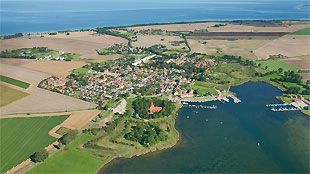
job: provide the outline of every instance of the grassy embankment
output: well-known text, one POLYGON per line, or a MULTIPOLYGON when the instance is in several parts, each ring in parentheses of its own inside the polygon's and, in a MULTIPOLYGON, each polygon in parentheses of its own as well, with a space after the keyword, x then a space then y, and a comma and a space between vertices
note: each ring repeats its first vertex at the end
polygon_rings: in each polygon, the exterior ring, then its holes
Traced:
POLYGON ((30 86, 30 84, 25 82, 14 79, 6 76, 0 75, 0 81, 8 83, 13 85, 16 86, 26 89, 30 86))
MULTIPOLYGON (((129 158, 138 155, 144 154, 149 152, 172 147, 178 142, 179 134, 175 128, 175 116, 176 111, 168 117, 149 120, 152 123, 158 123, 162 129, 170 128, 167 141, 160 142, 150 147, 145 147, 136 142, 130 141, 125 139, 124 136, 129 130, 131 126, 139 122, 144 123, 144 120, 126 117, 124 118, 119 118, 120 120, 114 130, 108 133, 102 132, 95 136, 83 133, 71 144, 69 146, 69 150, 62 150, 28 172, 31 173, 45 173, 49 172, 54 173, 94 173, 100 169, 101 167, 117 157, 122 157, 129 158), (95 140, 96 144, 96 148, 81 148, 85 142, 95 140)), ((131 109, 134 98, 132 98, 127 100, 127 109, 131 109)))
POLYGON ((20 91, 16 90, 0 84, 0 107, 4 106, 11 103, 24 97, 30 94, 20 91))
POLYGON ((62 122, 70 116, 68 115, 64 115, 62 116, 45 117, 11 118, 6 118, 0 119, 0 130, 1 135, 0 148, 1 159, 6 159, 4 160, 0 160, 0 173, 3 173, 8 170, 24 161, 32 155, 33 153, 38 151, 56 141, 56 138, 50 136, 48 133, 51 129, 62 122))

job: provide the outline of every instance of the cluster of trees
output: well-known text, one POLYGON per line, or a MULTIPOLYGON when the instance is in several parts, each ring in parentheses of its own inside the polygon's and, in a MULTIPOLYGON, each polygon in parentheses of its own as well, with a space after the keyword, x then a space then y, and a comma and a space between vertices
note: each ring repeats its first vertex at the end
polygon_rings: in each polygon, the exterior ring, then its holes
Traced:
POLYGON ((0 56, 2 58, 12 58, 29 59, 35 59, 37 58, 36 54, 44 53, 50 51, 52 51, 46 47, 34 47, 32 48, 24 48, 15 50, 7 51, 9 50, 1 51, 0 56))
POLYGON ((111 31, 107 29, 109 28, 97 28, 96 31, 97 33, 102 34, 110 35, 114 36, 121 37, 128 40, 128 45, 131 46, 131 37, 130 39, 127 35, 120 33, 122 32, 115 31, 111 31))
POLYGON ((0 36, 0 40, 9 39, 14 38, 21 37, 24 35, 21 33, 15 33, 17 34, 9 35, 0 36))
POLYGON ((30 156, 30 159, 34 162, 42 162, 46 159, 47 159, 49 154, 48 153, 46 149, 43 149, 39 151, 34 153, 34 154, 30 156))
POLYGON ((182 38, 184 38, 185 43, 189 50, 189 52, 191 52, 191 48, 188 42, 185 34, 182 34, 182 38))
POLYGON ((300 88, 301 87, 289 87, 288 89, 287 87, 286 93, 291 94, 299 94, 300 88))
POLYGON ((228 24, 216 24, 211 27, 217 27, 226 26, 228 24))
POLYGON ((71 74, 66 77, 69 79, 75 80, 79 82, 79 84, 84 86, 88 84, 88 76, 80 74, 71 73, 71 74))
POLYGON ((243 57, 239 56, 225 55, 221 58, 229 61, 232 61, 242 64, 242 65, 253 66, 255 65, 255 62, 250 60, 245 59, 247 60, 245 60, 241 58, 243 57))
POLYGON ((172 114, 172 113, 175 109, 175 105, 173 103, 166 100, 162 100, 155 98, 149 99, 143 98, 139 98, 135 100, 132 105, 133 105, 134 111, 134 116, 138 118, 150 119, 168 116, 172 114), (149 113, 149 109, 152 101, 156 107, 162 107, 162 109, 160 112, 152 114, 149 113))
POLYGON ((298 83, 302 83, 302 76, 298 74, 297 74, 293 71, 286 71, 288 72, 284 72, 284 76, 283 76, 279 79, 278 80, 282 82, 287 82, 298 83))
POLYGON ((131 127, 132 128, 131 132, 125 134, 124 137, 125 139, 130 140, 135 142, 139 142, 142 145, 146 147, 151 146, 158 143, 158 142, 167 140, 168 137, 163 129, 162 129, 157 125, 156 125, 149 123, 137 123, 136 125, 131 127))
POLYGON ((58 141, 63 144, 66 145, 67 145, 73 141, 78 135, 78 131, 77 130, 73 130, 71 131, 70 131, 62 136, 58 141))

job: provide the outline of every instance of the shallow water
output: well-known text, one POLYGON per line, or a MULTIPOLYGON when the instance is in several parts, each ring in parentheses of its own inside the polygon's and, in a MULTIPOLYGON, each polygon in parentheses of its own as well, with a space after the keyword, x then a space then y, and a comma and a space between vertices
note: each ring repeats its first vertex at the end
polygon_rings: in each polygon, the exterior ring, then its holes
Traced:
POLYGON ((1 22, 1 35, 11 34, 19 32, 26 33, 54 31, 87 28, 93 28, 107 26, 111 26, 165 22, 195 21, 200 20, 236 20, 240 19, 244 20, 259 19, 265 20, 278 19, 309 19, 309 11, 297 8, 309 4, 309 1, 301 0, 221 0, 158 0, 154 1, 146 0, 68 0, 48 0, 44 1, 34 0, 1 0, 0 4, 1 22))
POLYGON ((203 103, 207 105, 217 104, 218 109, 214 110, 191 108, 183 108, 179 110, 179 114, 175 125, 181 134, 181 139, 178 145, 169 149, 129 159, 118 159, 113 161, 98 173, 210 173, 309 173, 309 144, 310 140, 309 133, 309 117, 297 111, 285 112, 272 112, 264 105, 272 103, 282 103, 274 98, 275 96, 281 95, 281 91, 268 84, 260 82, 249 82, 240 86, 230 88, 243 101, 239 104, 229 103, 223 104, 216 102, 203 103), (256 146, 259 141, 260 146, 256 146))

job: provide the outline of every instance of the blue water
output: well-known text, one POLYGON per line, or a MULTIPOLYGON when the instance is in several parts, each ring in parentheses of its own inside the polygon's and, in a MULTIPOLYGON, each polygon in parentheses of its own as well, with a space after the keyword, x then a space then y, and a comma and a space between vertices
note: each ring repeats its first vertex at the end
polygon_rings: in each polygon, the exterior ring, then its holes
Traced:
POLYGON ((249 82, 240 86, 232 87, 232 91, 243 101, 237 105, 232 102, 223 104, 218 102, 209 102, 204 104, 208 105, 217 104, 218 110, 212 110, 197 108, 181 108, 178 112, 178 116, 176 122, 176 127, 181 134, 181 138, 178 144, 172 148, 128 159, 118 159, 113 161, 98 172, 100 173, 310 173, 309 161, 310 151, 310 118, 298 111, 282 112, 273 112, 264 105, 274 103, 282 103, 274 98, 275 96, 282 95, 281 91, 268 84, 260 82, 249 82), (259 141, 261 146, 256 146, 259 141))
POLYGON ((241 19, 245 20, 260 19, 264 20, 277 19, 298 19, 302 20, 309 19, 309 11, 296 8, 309 3, 309 1, 301 0, 220 0, 151 0, 77 0, 0 0, 1 6, 0 10, 1 16, 1 35, 11 34, 19 32, 27 33, 53 31, 112 26, 149 23, 164 22, 194 21, 201 20, 236 20, 241 19))

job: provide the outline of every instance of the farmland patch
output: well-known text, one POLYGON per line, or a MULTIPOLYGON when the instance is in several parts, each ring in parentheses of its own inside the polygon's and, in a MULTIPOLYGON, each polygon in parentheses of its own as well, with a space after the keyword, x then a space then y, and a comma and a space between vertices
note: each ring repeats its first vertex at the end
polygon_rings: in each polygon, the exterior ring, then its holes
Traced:
POLYGON ((8 170, 17 165, 28 158, 35 152, 53 143, 56 139, 48 135, 48 132, 55 126, 67 119, 69 115, 64 115, 62 116, 47 117, 23 118, 8 118, 0 119, 1 138, 0 145, 1 158, 6 160, 0 160, 0 172, 3 173, 8 170))

